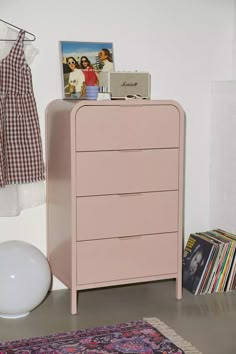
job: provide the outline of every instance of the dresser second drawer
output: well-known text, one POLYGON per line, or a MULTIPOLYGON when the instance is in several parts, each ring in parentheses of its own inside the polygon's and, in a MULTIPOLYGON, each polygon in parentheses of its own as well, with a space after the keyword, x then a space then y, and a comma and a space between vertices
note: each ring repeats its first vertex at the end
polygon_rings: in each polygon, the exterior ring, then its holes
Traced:
POLYGON ((177 233, 171 234, 147 235, 144 236, 121 238, 92 241, 77 242, 77 285, 96 283, 117 280, 168 274, 172 274, 177 272, 177 233))
POLYGON ((175 232, 178 228, 178 191, 172 191, 170 192, 142 193, 138 194, 111 195, 107 196, 81 197, 77 198, 77 240, 90 240, 104 238, 112 238, 124 236, 145 234, 169 232, 175 232))
POLYGON ((169 190, 174 190, 178 189, 178 165, 179 149, 155 149, 153 150, 136 150, 92 152, 81 152, 76 154, 76 184, 77 196, 100 195, 106 194, 129 193, 169 190))

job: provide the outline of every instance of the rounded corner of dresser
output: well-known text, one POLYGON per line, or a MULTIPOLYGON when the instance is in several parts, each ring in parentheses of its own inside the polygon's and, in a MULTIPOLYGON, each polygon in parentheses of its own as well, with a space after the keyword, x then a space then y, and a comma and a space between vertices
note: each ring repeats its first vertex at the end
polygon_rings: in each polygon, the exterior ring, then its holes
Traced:
POLYGON ((180 115, 180 116, 184 117, 185 115, 185 114, 184 110, 182 106, 178 101, 174 100, 170 100, 169 103, 173 106, 179 111, 180 115))
POLYGON ((56 99, 51 101, 46 105, 45 111, 45 115, 47 118, 48 114, 48 113, 54 105, 60 101, 61 101, 60 99, 56 99))
POLYGON ((74 106, 71 111, 71 115, 73 116, 73 115, 75 116, 78 111, 85 106, 89 105, 88 104, 87 101, 82 101, 82 100, 78 102, 77 102, 74 106))

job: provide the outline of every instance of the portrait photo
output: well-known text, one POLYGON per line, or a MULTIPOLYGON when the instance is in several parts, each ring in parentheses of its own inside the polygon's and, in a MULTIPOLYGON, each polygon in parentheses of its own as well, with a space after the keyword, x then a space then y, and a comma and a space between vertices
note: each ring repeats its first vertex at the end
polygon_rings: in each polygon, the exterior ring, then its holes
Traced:
POLYGON ((107 90, 109 77, 108 73, 114 71, 113 48, 113 44, 109 42, 85 42, 59 41, 61 66, 62 85, 63 99, 96 99, 96 97, 100 87, 107 90))

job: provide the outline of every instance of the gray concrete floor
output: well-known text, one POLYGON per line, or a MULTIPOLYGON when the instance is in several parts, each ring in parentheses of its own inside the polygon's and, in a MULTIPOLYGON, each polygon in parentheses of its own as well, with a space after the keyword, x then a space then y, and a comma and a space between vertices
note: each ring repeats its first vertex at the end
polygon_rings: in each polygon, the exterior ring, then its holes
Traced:
POLYGON ((42 336, 60 332, 93 327, 140 319, 147 317, 157 317, 168 325, 186 340, 191 342, 195 346, 204 354, 236 354, 236 292, 199 296, 195 296, 184 290, 183 299, 178 302, 175 298, 175 280, 163 281, 84 291, 79 292, 79 313, 75 315, 70 315, 70 295, 69 290, 59 290, 51 292, 44 302, 26 317, 21 319, 0 319, 0 341, 5 341, 36 336, 42 336))

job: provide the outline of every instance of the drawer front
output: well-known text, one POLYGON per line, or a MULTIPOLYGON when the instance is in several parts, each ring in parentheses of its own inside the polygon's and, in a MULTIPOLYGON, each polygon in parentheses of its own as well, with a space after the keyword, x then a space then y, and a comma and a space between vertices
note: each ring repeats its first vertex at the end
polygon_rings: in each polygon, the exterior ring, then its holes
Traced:
POLYGON ((128 193, 169 190, 174 190, 178 189, 178 149, 153 149, 155 150, 115 151, 91 152, 81 152, 76 154, 76 184, 77 196, 98 195, 107 194, 128 193))
POLYGON ((157 233, 172 232, 176 232, 178 228, 178 192, 175 191, 171 192, 163 192, 117 195, 86 197, 81 197, 77 198, 77 240, 89 240, 105 238, 112 238, 124 236, 157 233))
POLYGON ((136 237, 123 238, 92 241, 77 242, 77 285, 110 281, 141 277, 177 273, 177 233, 170 234, 148 235, 136 237))
POLYGON ((133 149, 152 148, 179 147, 179 110, 173 105, 144 105, 142 106, 129 106, 125 105, 109 106, 84 106, 79 109, 76 115, 76 151, 82 151, 105 150, 133 149))

